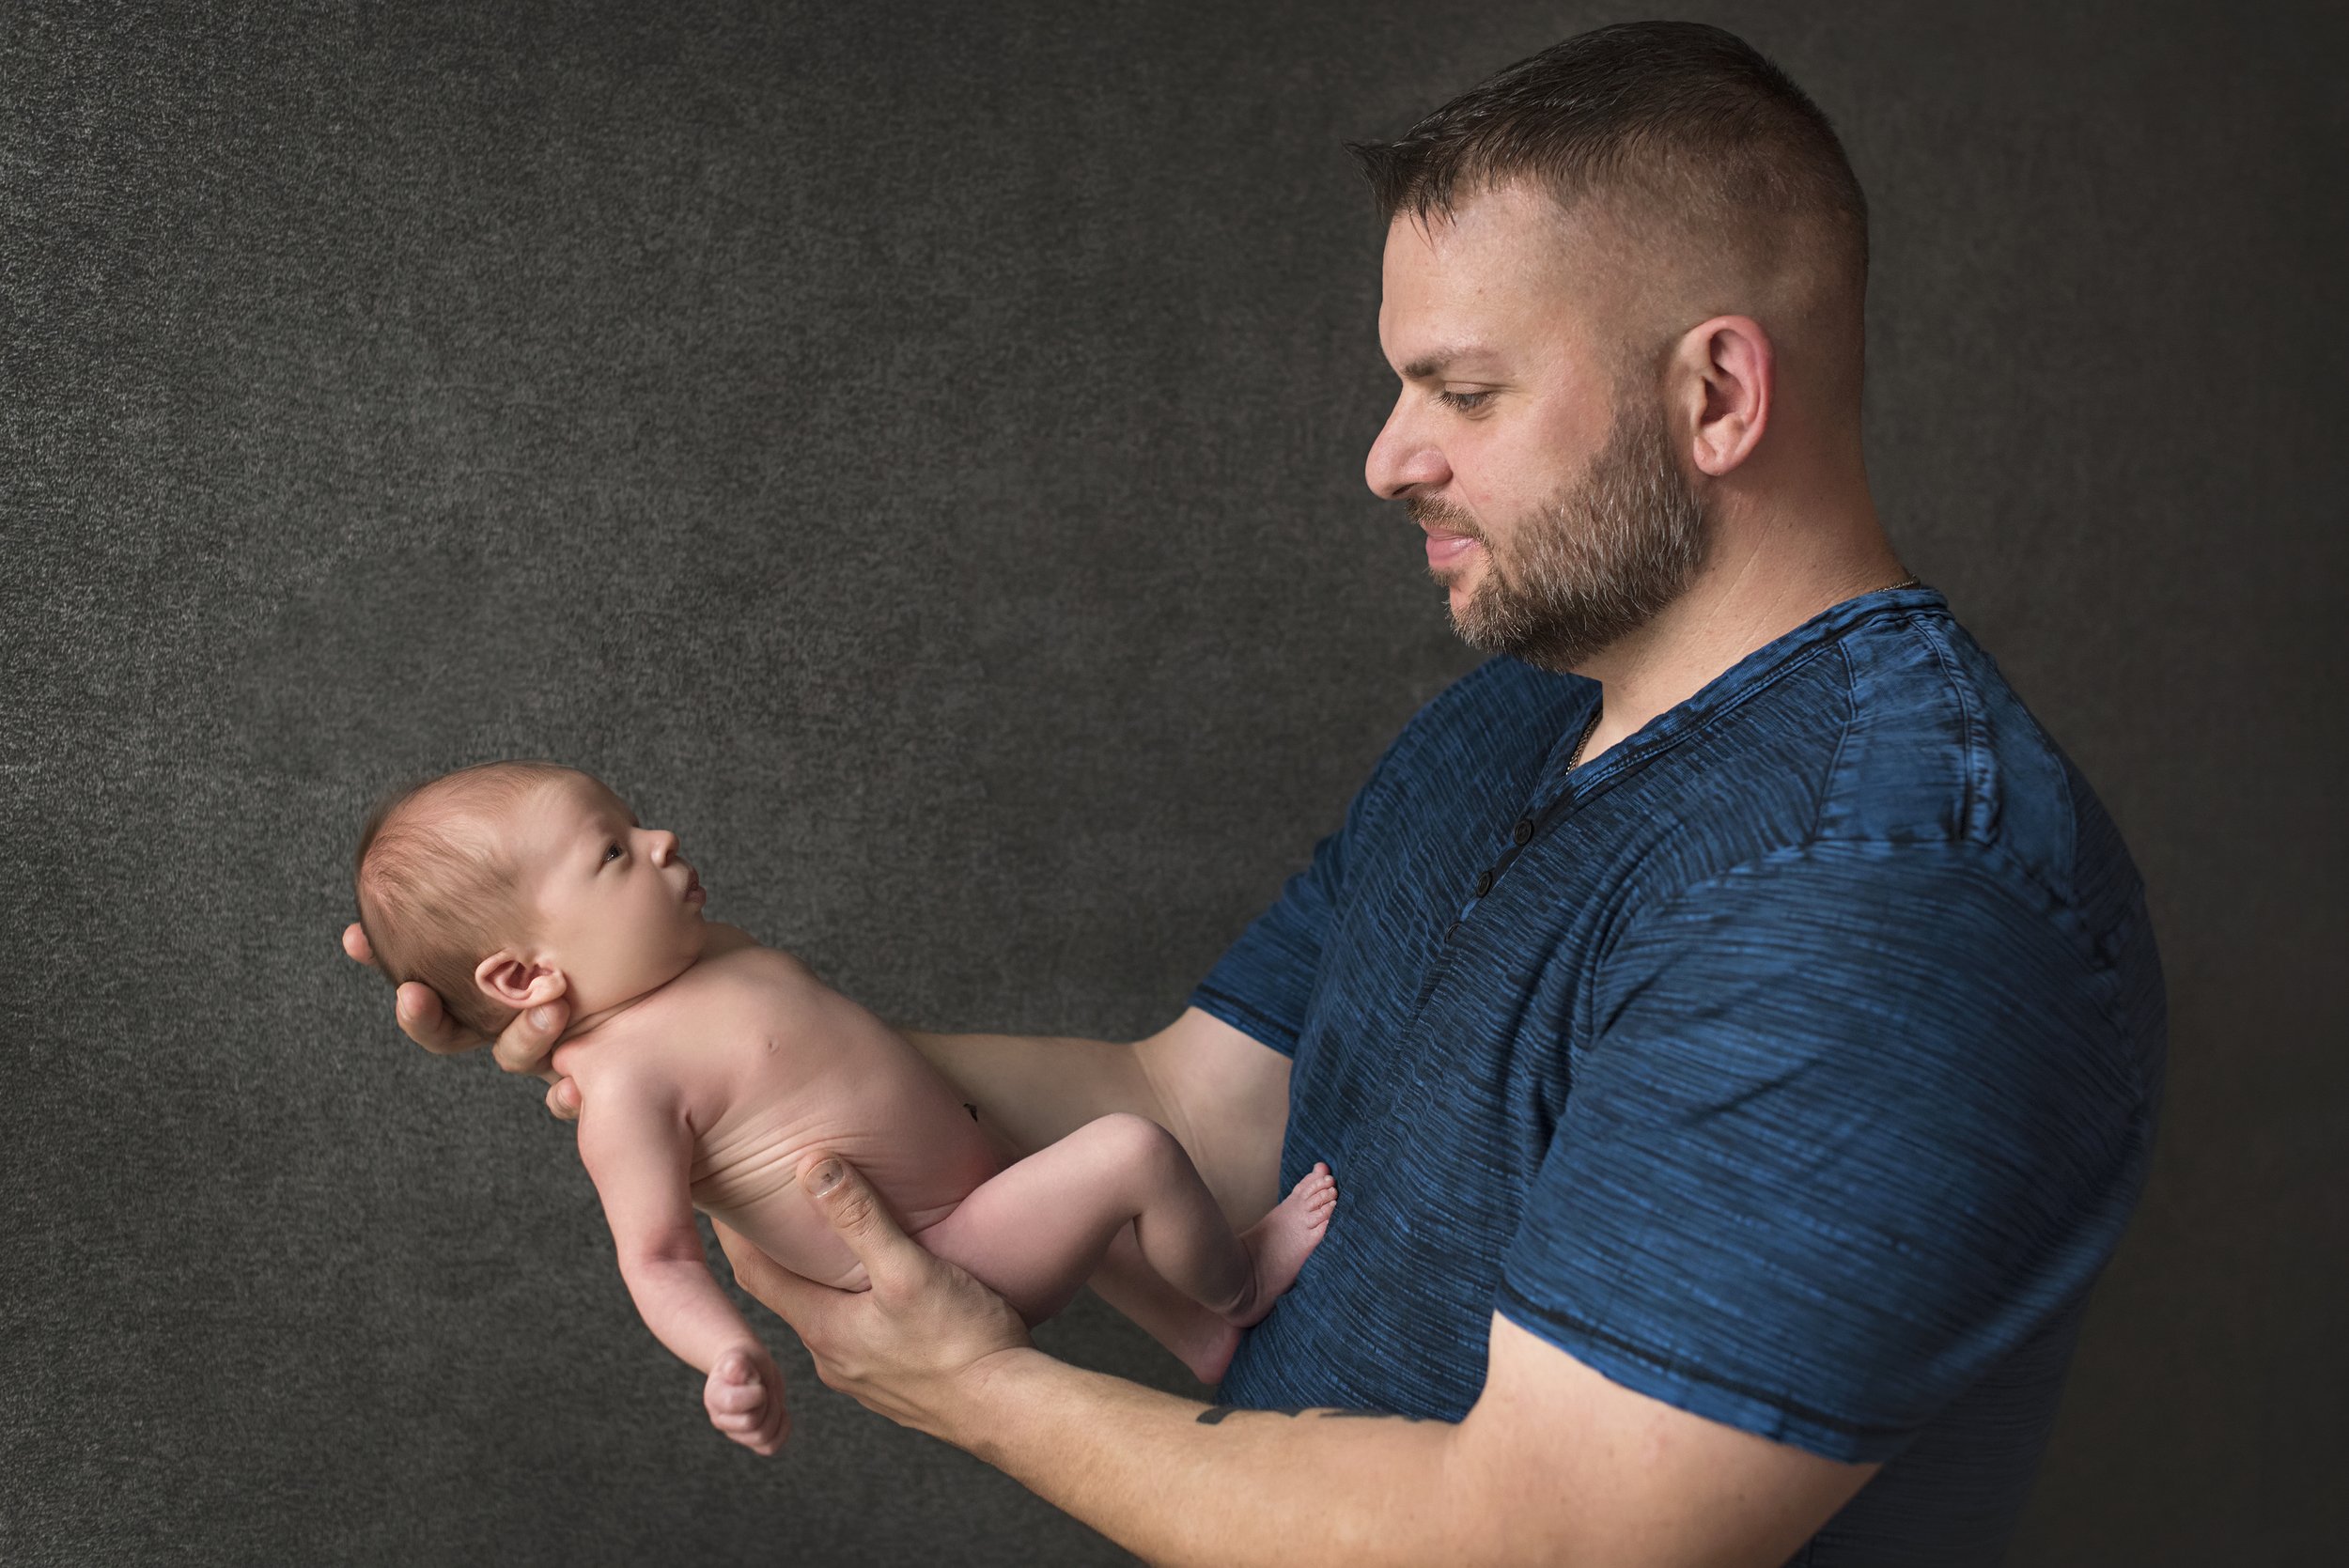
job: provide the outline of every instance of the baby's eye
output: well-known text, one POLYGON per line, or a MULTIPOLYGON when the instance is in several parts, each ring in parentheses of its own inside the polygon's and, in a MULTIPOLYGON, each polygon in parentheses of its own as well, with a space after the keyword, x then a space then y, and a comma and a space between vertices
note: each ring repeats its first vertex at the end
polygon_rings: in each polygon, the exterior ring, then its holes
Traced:
POLYGON ((608 862, 620 856, 622 852, 620 845, 615 842, 609 846, 605 854, 604 861, 608 862))

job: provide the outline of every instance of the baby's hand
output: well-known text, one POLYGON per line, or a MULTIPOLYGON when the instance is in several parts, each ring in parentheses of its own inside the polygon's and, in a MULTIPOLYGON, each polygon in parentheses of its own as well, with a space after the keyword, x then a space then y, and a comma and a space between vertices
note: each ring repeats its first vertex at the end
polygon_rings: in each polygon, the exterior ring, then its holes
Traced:
POLYGON ((729 1352, 721 1358, 706 1381, 704 1403, 712 1425, 734 1440, 762 1455, 770 1455, 781 1448, 789 1427, 780 1370, 762 1345, 729 1352))

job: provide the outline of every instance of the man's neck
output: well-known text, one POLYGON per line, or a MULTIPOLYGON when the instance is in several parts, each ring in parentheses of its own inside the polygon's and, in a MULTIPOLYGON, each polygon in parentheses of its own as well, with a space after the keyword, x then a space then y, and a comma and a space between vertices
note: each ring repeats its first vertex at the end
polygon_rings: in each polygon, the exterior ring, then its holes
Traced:
POLYGON ((1846 528, 1740 530, 1733 545, 1716 551, 1686 593, 1639 629, 1579 667, 1577 673, 1599 680, 1604 688, 1602 714, 1582 753, 1587 763, 1690 697, 1747 656, 1848 598, 1897 583, 1906 576, 1869 510, 1846 528))

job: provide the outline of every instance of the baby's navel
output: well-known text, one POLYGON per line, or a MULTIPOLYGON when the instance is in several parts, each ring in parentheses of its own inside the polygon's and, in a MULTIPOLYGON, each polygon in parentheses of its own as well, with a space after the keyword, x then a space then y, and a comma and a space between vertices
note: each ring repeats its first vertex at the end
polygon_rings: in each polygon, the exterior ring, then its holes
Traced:
POLYGON ((764 1039, 764 1048, 766 1052, 770 1054, 776 1051, 778 1048, 776 1040, 770 1036, 764 1039))

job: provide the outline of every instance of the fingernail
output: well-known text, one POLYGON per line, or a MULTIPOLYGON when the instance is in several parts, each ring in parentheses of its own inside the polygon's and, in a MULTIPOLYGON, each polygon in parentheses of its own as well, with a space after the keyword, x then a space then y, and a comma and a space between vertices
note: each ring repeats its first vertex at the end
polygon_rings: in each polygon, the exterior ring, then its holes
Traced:
POLYGON ((845 1176, 845 1167, 835 1158, 826 1158, 811 1171, 808 1180, 808 1188, 811 1194, 818 1196, 828 1193, 839 1185, 845 1176))
POLYGON ((554 1012, 551 1006, 542 1004, 531 1010, 528 1019, 534 1028, 543 1031, 552 1029, 555 1021, 554 1012))

